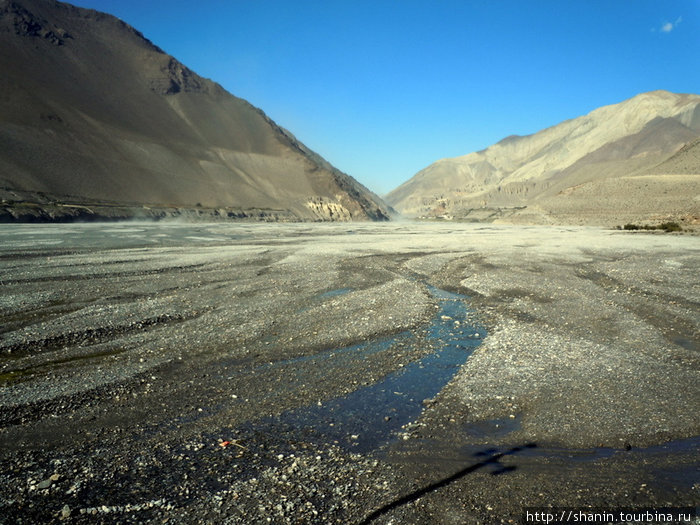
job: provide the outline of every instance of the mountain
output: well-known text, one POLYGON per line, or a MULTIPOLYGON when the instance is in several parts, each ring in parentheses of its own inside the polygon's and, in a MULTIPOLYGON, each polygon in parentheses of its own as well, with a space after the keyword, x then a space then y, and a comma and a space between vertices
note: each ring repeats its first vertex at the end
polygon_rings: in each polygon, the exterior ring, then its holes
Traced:
POLYGON ((269 220, 387 220, 390 210, 381 200, 349 176, 339 171, 246 101, 232 95, 216 83, 201 77, 148 41, 141 33, 113 16, 51 0, 0 0, 0 220, 52 220, 180 215, 214 217, 252 217, 269 220))
POLYGON ((510 136, 484 150, 459 157, 439 160, 424 169, 386 196, 385 201, 407 216, 444 217, 478 220, 506 220, 510 222, 612 224, 619 224, 627 221, 670 220, 700 221, 700 169, 697 140, 700 135, 700 95, 656 91, 642 94, 620 103, 599 108, 584 116, 566 121, 529 136, 510 136))

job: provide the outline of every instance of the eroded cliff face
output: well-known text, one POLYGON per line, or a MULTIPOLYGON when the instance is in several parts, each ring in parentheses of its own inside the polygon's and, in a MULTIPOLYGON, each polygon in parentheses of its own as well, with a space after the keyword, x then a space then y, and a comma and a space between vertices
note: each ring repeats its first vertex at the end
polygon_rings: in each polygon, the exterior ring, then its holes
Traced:
MULTIPOLYGON (((161 50, 133 28, 109 15, 56 2, 37 0, 0 0, 0 119, 0 188, 17 192, 45 211, 45 218, 61 210, 46 208, 47 203, 107 208, 118 205, 126 209, 150 208, 210 210, 234 210, 247 216, 288 217, 300 220, 388 220, 391 209, 349 175, 343 174, 272 121, 261 110, 225 91, 220 85, 202 77, 161 50), (304 203, 320 198, 329 205, 318 210, 304 203)), ((11 198, 3 206, 14 211, 10 215, 23 215, 11 198)))
POLYGON ((343 205, 336 201, 331 201, 322 197, 317 198, 309 201, 305 204, 319 220, 349 221, 352 220, 351 214, 343 205))
MULTIPOLYGON (((645 198, 643 192, 630 199, 623 178, 646 174, 700 136, 700 96, 657 91, 639 95, 621 103, 600 108, 582 117, 567 121, 529 136, 511 136, 482 151, 455 158, 439 160, 387 195, 386 200, 400 212, 410 216, 461 218, 484 214, 484 210, 502 210, 492 216, 499 218, 527 215, 536 222, 606 222, 614 220, 619 211, 641 217, 647 212, 664 215, 693 216, 692 194, 700 194, 700 177, 690 177, 680 185, 676 179, 662 178, 654 181, 645 198), (657 190, 676 197, 666 200, 661 208, 655 209, 657 190)), ((692 161, 681 170, 688 176, 700 174, 700 163, 692 161)), ((657 175, 681 175, 672 171, 657 175)))

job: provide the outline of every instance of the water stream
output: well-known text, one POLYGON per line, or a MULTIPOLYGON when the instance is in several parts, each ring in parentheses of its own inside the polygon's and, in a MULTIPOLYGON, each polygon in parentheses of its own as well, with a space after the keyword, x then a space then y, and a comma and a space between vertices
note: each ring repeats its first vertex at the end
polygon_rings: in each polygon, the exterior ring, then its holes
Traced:
POLYGON ((484 327, 466 324, 468 314, 464 296, 429 286, 429 291, 438 301, 438 308, 427 330, 427 340, 436 351, 385 376, 381 381, 354 391, 347 395, 329 400, 320 405, 309 406, 287 412, 275 419, 274 426, 278 432, 303 433, 304 440, 337 443, 356 452, 369 452, 380 448, 397 439, 403 427, 416 419, 420 414, 426 401, 434 397, 454 375, 485 336, 484 327))

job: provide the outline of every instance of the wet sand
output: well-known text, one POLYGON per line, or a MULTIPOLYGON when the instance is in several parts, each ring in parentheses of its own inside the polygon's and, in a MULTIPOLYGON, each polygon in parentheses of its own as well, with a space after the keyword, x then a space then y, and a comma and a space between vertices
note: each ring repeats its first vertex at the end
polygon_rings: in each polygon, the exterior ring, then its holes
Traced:
POLYGON ((330 523, 460 523, 518 521, 524 507, 567 505, 607 507, 694 505, 699 497, 698 461, 700 394, 700 236, 622 232, 591 228, 398 223, 392 224, 127 224, 13 225, 0 230, 0 426, 1 520, 18 524, 63 519, 78 522, 137 522, 330 523), (465 352, 463 360, 434 360, 448 350, 465 352), (435 377, 426 373, 441 366, 445 371, 435 377))

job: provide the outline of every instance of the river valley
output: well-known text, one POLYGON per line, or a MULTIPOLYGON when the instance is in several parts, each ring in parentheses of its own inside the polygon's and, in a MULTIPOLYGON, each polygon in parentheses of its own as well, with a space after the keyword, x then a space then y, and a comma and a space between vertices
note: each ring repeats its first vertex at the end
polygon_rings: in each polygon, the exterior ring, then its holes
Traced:
POLYGON ((526 508, 554 506, 622 508, 695 506, 700 499, 700 353, 700 239, 697 235, 615 231, 584 227, 536 227, 446 223, 236 224, 137 223, 5 225, 0 232, 0 522, 19 523, 62 521, 70 523, 516 523, 526 508))

